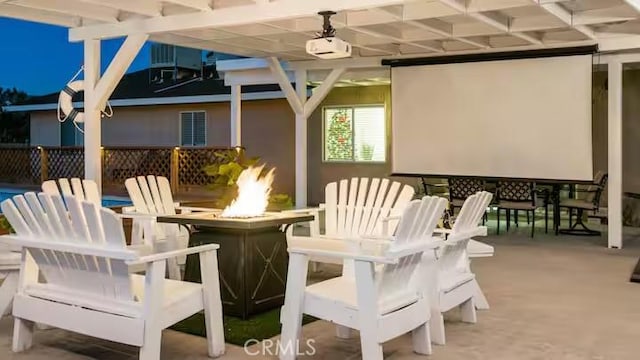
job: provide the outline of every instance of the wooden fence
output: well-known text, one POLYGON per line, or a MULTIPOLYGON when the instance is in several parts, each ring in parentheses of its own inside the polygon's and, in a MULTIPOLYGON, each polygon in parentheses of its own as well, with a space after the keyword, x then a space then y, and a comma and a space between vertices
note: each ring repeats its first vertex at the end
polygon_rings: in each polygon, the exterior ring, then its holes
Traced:
MULTIPOLYGON (((228 148, 199 147, 195 148, 165 147, 104 147, 101 152, 103 171, 102 176, 103 187, 118 191, 124 191, 124 181, 130 177, 150 174, 167 177, 170 181, 172 189, 175 193, 201 188, 209 183, 210 179, 202 169, 207 165, 219 162, 220 158, 217 153, 232 150, 228 148)), ((0 182, 27 185, 40 185, 44 180, 61 178, 84 177, 84 149, 80 147, 14 147, 0 147, 0 182)))

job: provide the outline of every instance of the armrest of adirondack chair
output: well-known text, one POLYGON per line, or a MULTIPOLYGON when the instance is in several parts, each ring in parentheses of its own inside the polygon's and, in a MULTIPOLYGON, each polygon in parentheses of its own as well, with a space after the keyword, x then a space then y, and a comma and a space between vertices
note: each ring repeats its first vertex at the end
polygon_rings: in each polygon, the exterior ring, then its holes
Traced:
MULTIPOLYGON (((315 237, 320 235, 320 211, 326 211, 322 203, 319 207, 306 208, 302 209, 296 209, 284 210, 281 212, 288 213, 308 213, 314 215, 314 220, 309 221, 310 225, 310 236, 315 237)), ((293 236, 293 226, 288 226, 286 229, 286 233, 288 237, 293 236)))
POLYGON ((179 211, 184 214, 186 213, 197 212, 215 212, 216 210, 217 209, 201 207, 183 206, 175 206, 176 211, 177 210, 181 210, 179 211))
POLYGON ((159 253, 154 254, 140 257, 136 259, 133 259, 127 262, 128 265, 136 265, 148 263, 157 261, 161 260, 165 260, 176 257, 189 255, 191 254, 202 253, 219 249, 221 247, 217 244, 206 244, 182 249, 159 253))
POLYGON ((140 220, 155 221, 158 215, 139 213, 131 212, 123 213, 125 212, 117 214, 116 214, 118 217, 123 218, 138 219, 140 220))
POLYGON ((447 238, 447 243, 456 242, 462 240, 469 239, 475 236, 487 236, 487 226, 480 226, 473 229, 464 231, 458 231, 454 233, 450 232, 447 238))
POLYGON ((367 262, 387 264, 394 264, 398 262, 400 258, 420 251, 435 250, 441 246, 441 240, 434 239, 433 241, 413 243, 408 246, 402 247, 388 251, 381 255, 375 251, 371 251, 362 248, 356 249, 350 248, 347 243, 341 240, 328 240, 321 242, 320 246, 312 241, 310 247, 305 246, 304 241, 301 240, 289 246, 288 253, 310 256, 330 257, 345 260, 365 261, 367 262))
POLYGON ((50 250, 90 256, 107 257, 114 259, 129 261, 128 260, 136 260, 139 256, 138 252, 128 249, 114 249, 106 247, 97 247, 76 242, 62 242, 44 241, 12 235, 0 236, 0 242, 12 246, 27 248, 50 250))

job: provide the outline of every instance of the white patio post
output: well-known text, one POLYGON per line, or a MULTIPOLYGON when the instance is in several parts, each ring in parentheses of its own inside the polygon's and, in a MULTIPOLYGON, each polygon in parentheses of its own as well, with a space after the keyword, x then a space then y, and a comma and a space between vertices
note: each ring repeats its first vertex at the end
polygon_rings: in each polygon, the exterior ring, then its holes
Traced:
POLYGON ((345 68, 337 68, 333 69, 320 86, 316 90, 311 97, 307 99, 307 69, 297 69, 295 72, 296 90, 292 87, 288 76, 277 58, 273 57, 268 59, 269 66, 274 77, 280 86, 296 116, 295 124, 296 128, 295 133, 295 147, 296 151, 295 158, 295 170, 296 175, 295 186, 296 208, 302 208, 307 206, 307 120, 333 87, 345 70, 345 68))
POLYGON ((296 93, 303 107, 302 112, 295 115, 295 196, 297 208, 302 208, 307 206, 307 188, 308 184, 307 180, 308 176, 307 161, 308 156, 307 143, 307 116, 304 110, 304 106, 307 101, 307 70, 295 70, 296 93))
POLYGON ((230 119, 230 138, 231 136, 230 143, 231 147, 236 147, 241 146, 242 141, 241 130, 241 104, 242 100, 241 95, 241 85, 231 85, 230 119))
POLYGON ((101 52, 100 50, 101 40, 85 40, 84 45, 84 136, 85 178, 93 180, 98 184, 98 189, 101 189, 101 181, 102 169, 100 152, 101 144, 101 116, 97 96, 95 89, 100 79, 100 62, 101 52))
POLYGON ((608 177, 608 248, 622 248, 623 243, 622 234, 622 176, 623 172, 622 165, 622 73, 623 65, 621 61, 614 57, 608 64, 608 177))
POLYGON ((85 141, 84 145, 85 157, 85 178, 96 181, 101 191, 102 185, 101 179, 102 169, 100 152, 101 144, 101 111, 125 72, 148 38, 148 34, 138 34, 127 37, 105 71, 101 78, 100 73, 100 40, 91 39, 84 41, 84 100, 85 118, 84 135, 85 141))

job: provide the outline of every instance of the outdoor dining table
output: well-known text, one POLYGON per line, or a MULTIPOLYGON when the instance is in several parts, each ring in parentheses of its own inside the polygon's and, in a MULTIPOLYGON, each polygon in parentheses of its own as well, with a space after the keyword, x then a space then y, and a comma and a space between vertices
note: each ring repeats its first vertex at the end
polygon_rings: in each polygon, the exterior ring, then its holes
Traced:
MULTIPOLYGON (((593 185, 593 181, 571 180, 541 179, 502 178, 492 177, 477 177, 485 180, 489 184, 497 184, 498 181, 518 181, 533 182, 537 185, 545 186, 551 189, 550 194, 550 199, 552 200, 553 212, 553 226, 555 235, 559 235, 561 222, 560 213, 560 193, 563 187, 569 186, 569 192, 571 197, 575 190, 575 185, 593 185)), ((425 179, 429 178, 438 179, 447 179, 451 176, 433 175, 415 175, 421 178, 421 183, 426 194, 430 193, 429 187, 440 188, 447 187, 447 184, 442 182, 434 183, 430 183, 425 179)))

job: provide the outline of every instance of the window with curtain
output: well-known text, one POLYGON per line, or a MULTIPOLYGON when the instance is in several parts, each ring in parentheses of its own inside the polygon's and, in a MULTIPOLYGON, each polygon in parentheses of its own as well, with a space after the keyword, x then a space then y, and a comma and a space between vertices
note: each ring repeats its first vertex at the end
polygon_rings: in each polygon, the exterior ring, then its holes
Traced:
POLYGON ((193 112, 180 112, 181 132, 181 146, 206 146, 206 113, 203 111, 195 111, 193 112))
POLYGON ((323 108, 324 140, 324 162, 386 162, 386 130, 384 105, 372 105, 370 106, 328 107, 323 108))

